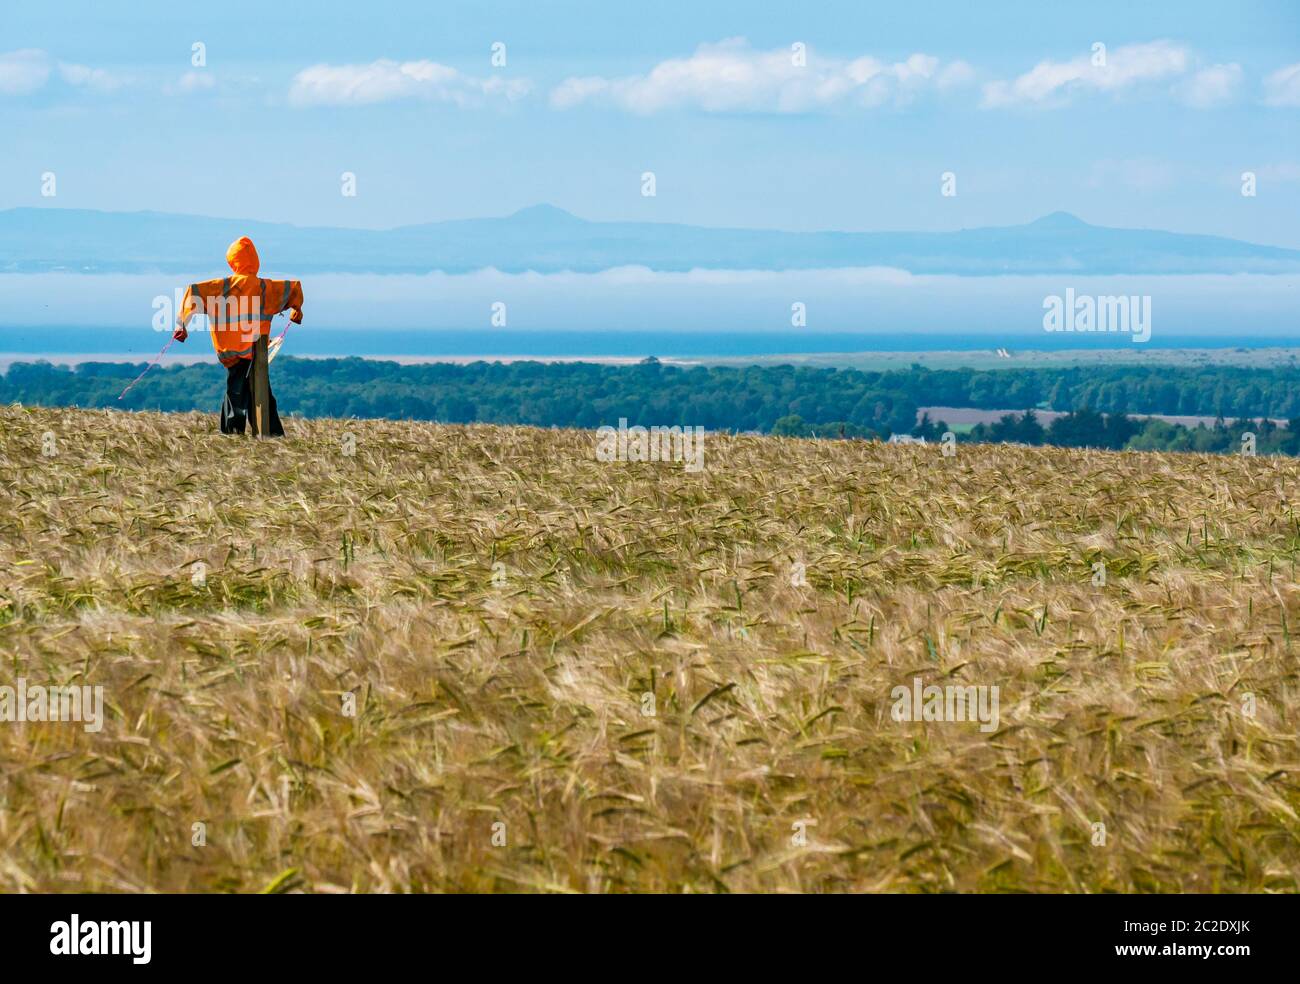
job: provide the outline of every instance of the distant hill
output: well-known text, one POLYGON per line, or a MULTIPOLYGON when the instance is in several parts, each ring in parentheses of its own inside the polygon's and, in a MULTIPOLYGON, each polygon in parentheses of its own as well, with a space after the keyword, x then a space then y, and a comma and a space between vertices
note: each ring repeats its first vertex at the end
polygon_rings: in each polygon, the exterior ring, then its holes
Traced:
POLYGON ((696 268, 782 270, 874 266, 889 266, 917 273, 985 276, 1009 274, 1096 274, 1286 273, 1300 271, 1300 251, 1212 236, 1094 226, 1059 211, 1024 225, 967 229, 951 232, 807 232, 714 228, 667 223, 587 221, 550 205, 537 205, 507 217, 448 221, 377 230, 316 227, 150 212, 125 213, 55 208, 22 208, 0 211, 0 272, 180 273, 219 268, 225 244, 241 235, 250 235, 276 268, 304 274, 325 272, 390 273, 464 272, 491 267, 508 272, 594 271, 637 264, 666 272, 696 268))

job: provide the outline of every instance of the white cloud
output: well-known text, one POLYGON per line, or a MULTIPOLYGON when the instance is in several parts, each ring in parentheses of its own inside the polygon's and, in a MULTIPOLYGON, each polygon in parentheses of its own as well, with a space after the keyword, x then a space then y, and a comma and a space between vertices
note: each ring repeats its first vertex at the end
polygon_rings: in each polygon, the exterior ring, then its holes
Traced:
POLYGON ((798 64, 792 48, 755 51, 744 38, 731 38, 715 44, 701 44, 691 56, 661 61, 646 74, 615 78, 595 76, 567 78, 550 92, 551 106, 564 110, 585 103, 601 103, 643 115, 682 107, 712 112, 801 113, 844 107, 873 107, 889 103, 904 103, 926 90, 946 90, 970 83, 975 75, 968 64, 958 61, 944 63, 932 55, 917 53, 901 62, 887 63, 865 56, 850 61, 821 57, 807 50, 805 64, 798 64))
POLYGON ((216 82, 215 78, 212 74, 206 71, 189 71, 183 74, 175 85, 175 89, 181 92, 190 93, 214 89, 216 82))
POLYGON ((1300 62, 1282 68, 1270 74, 1264 81, 1265 103, 1269 105, 1296 107, 1300 106, 1300 62))
POLYGON ((947 65, 940 73, 936 81, 939 89, 946 89, 957 88, 972 84, 975 80, 976 74, 972 66, 961 60, 955 60, 947 65))
POLYGON ((1210 65, 1181 82, 1175 88, 1175 94, 1184 104, 1197 109, 1207 109, 1221 106, 1233 101, 1241 87, 1243 76, 1242 68, 1236 63, 1210 65))
POLYGON ((538 283, 606 286, 610 287, 661 286, 760 287, 783 279, 795 281, 814 278, 831 285, 874 285, 907 286, 921 282, 921 277, 903 269, 885 266, 812 268, 807 270, 781 271, 754 269, 729 269, 693 268, 687 271, 659 271, 640 265, 627 265, 590 273, 569 271, 541 274, 532 271, 522 274, 509 274, 493 269, 480 272, 486 279, 504 281, 511 279, 526 278, 538 283))
POLYGON ((532 88, 529 80, 492 77, 485 79, 468 76, 451 67, 426 60, 399 63, 388 59, 381 59, 368 64, 354 65, 315 65, 301 71, 292 80, 289 96, 291 104, 298 106, 329 105, 366 105, 402 99, 422 99, 451 103, 461 107, 478 105, 489 99, 518 100, 532 88))
POLYGON ((58 76, 66 85, 100 91, 108 91, 118 88, 122 83, 118 77, 104 70, 72 63, 55 62, 47 52, 39 49, 25 49, 0 54, 0 94, 19 95, 35 92, 46 86, 57 68, 58 76))
POLYGON ((25 94, 42 88, 48 80, 51 70, 50 61, 45 52, 35 49, 23 49, 0 54, 0 94, 13 95, 25 94))
POLYGON ((106 71, 76 64, 60 62, 58 67, 60 75, 64 82, 70 85, 94 89, 100 91, 110 91, 117 88, 122 84, 120 79, 106 71))
POLYGON ((236 72, 218 72, 208 68, 189 70, 165 82, 161 91, 166 95, 176 97, 195 97, 205 94, 223 94, 233 98, 260 97, 267 87, 261 76, 236 72))
POLYGON ((1025 104, 1036 105, 1060 105, 1078 91, 1117 93, 1142 83, 1172 79, 1184 75, 1194 61, 1187 47, 1167 41, 1155 42, 1123 46, 1108 52, 1103 66, 1094 64, 1092 55, 1083 55, 1066 62, 1041 61, 1029 71, 1010 81, 992 81, 983 87, 983 105, 988 108, 1025 104))

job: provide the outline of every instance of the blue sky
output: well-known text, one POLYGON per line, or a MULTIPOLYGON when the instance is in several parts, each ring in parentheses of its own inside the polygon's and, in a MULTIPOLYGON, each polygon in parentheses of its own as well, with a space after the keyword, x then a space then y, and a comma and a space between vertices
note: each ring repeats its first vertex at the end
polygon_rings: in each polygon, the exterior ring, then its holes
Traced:
POLYGON ((272 4, 220 3, 195 11, 173 3, 7 3, 0 29, 0 209, 25 205, 184 212, 366 228, 503 213, 549 201, 586 217, 797 229, 940 229, 1018 223, 1061 208, 1100 224, 1210 233, 1300 248, 1300 5, 1204 3, 975 3, 534 2, 314 4, 301 16, 272 4), (1241 195, 1241 172, 1257 174, 1257 196, 1241 195), (942 172, 956 174, 956 197, 940 195, 942 172), (41 197, 41 174, 57 175, 57 195, 41 197), (344 171, 356 174, 356 197, 339 193, 344 171), (656 173, 656 196, 640 194, 645 170, 656 173), (193 66, 193 43, 205 45, 206 65, 193 66), (505 44, 505 66, 491 63, 495 42, 505 44), (1093 64, 1096 43, 1105 45, 1106 65, 1093 64))

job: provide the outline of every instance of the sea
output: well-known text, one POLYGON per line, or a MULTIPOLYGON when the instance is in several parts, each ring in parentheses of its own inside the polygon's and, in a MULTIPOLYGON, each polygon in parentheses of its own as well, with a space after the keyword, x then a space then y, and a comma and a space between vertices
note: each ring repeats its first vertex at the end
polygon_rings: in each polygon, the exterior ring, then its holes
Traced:
MULTIPOLYGON (((762 332, 533 331, 469 329, 457 331, 311 329, 303 325, 290 327, 283 353, 303 357, 356 357, 402 361, 557 360, 635 361, 648 357, 682 361, 828 353, 982 351, 1004 348, 1020 351, 1267 348, 1296 343, 1294 339, 1257 336, 1158 335, 1139 347, 1125 336, 1100 333, 1037 333, 1000 336, 938 333, 762 332)), ((147 329, 41 326, 0 327, 0 363, 44 360, 61 363, 85 361, 150 361, 164 348, 170 336, 147 329)), ((184 345, 171 344, 164 360, 183 362, 212 359, 211 345, 205 335, 195 332, 184 345)), ((272 329, 277 334, 284 325, 280 318, 272 329)))

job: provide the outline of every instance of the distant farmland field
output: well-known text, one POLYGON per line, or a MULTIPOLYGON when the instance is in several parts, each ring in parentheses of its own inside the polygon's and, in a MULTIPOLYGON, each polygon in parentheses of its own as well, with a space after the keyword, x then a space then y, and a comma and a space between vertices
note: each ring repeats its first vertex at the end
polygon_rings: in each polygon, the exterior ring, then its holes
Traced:
MULTIPOLYGON (((992 410, 973 408, 929 406, 917 408, 917 419, 918 423, 927 414, 933 422, 943 421, 954 426, 963 425, 968 429, 976 424, 992 424, 1008 414, 1021 415, 1029 408, 1014 410, 992 410)), ((1135 419, 1156 419, 1193 428, 1200 425, 1212 428, 1217 418, 1210 416, 1133 413, 1129 415, 1135 419)), ((1066 416, 1065 412, 1033 408, 1034 412, 1044 426, 1059 417, 1066 416)), ((1286 426, 1287 420, 1274 418, 1273 422, 1282 427, 1286 426)))
POLYGON ((597 462, 593 432, 382 421, 292 420, 282 443, 220 437, 210 415, 6 408, 0 409, 0 685, 103 687, 103 728, 51 721, 0 721, 0 891, 839 891, 1294 892, 1300 889, 1300 658, 1295 459, 960 445, 949 459, 936 447, 709 435, 701 474, 672 463, 597 462), (996 721, 899 719, 898 688, 997 688, 996 721))

